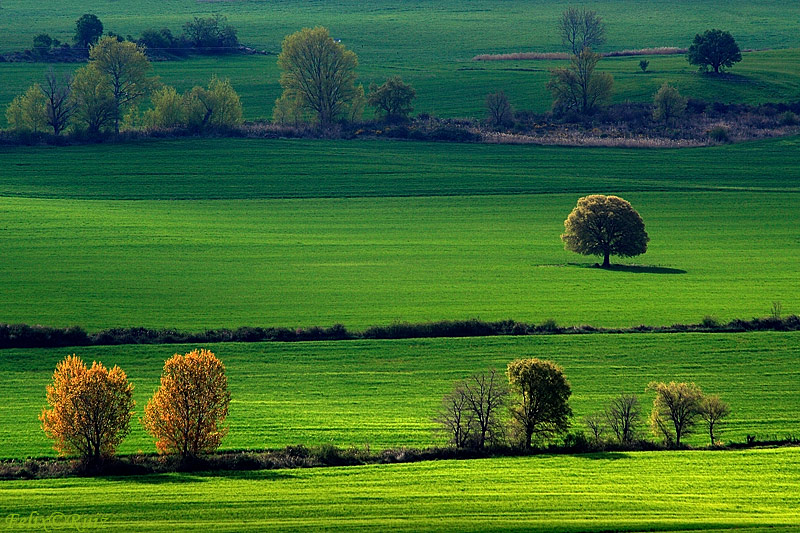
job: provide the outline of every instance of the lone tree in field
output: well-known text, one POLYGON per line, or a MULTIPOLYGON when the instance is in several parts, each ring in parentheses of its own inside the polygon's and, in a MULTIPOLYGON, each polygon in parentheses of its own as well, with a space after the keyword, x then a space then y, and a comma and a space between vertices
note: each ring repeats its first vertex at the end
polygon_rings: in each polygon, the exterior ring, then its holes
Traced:
POLYGON ((553 109, 558 112, 573 111, 587 115, 607 105, 610 101, 613 88, 613 78, 609 73, 595 72, 596 65, 602 57, 598 54, 593 52, 589 48, 585 48, 576 55, 572 56, 570 66, 566 68, 558 68, 551 70, 547 86, 554 98, 553 109))
POLYGON ((72 354, 56 365, 52 384, 47 386, 47 401, 50 409, 44 408, 39 418, 44 431, 54 442, 54 448, 63 455, 78 455, 87 463, 97 464, 105 457, 112 456, 118 446, 129 432, 134 401, 132 397, 133 387, 122 370, 116 366, 109 370, 95 361, 89 369, 79 358, 72 354))
POLYGON ((412 103, 416 96, 416 91, 411 85, 404 83, 400 76, 392 76, 386 80, 386 82, 379 86, 374 83, 370 84, 367 102, 370 106, 374 107, 381 116, 388 122, 402 122, 408 120, 408 116, 413 110, 412 103))
POLYGON ((228 430, 222 424, 227 416, 230 399, 224 365, 210 350, 191 351, 184 355, 176 354, 165 363, 160 386, 146 406, 143 423, 147 431, 156 438, 156 448, 163 453, 177 453, 184 459, 193 458, 216 449, 228 430))
POLYGON ((563 44, 575 55, 579 54, 584 48, 594 48, 605 43, 605 25, 595 11, 570 7, 562 13, 558 23, 558 28, 563 44))
POLYGON ((126 41, 121 42, 112 37, 106 37, 90 48, 90 66, 108 78, 114 100, 114 124, 115 132, 119 134, 119 122, 124 109, 134 104, 151 90, 155 82, 154 78, 150 74, 152 67, 144 52, 144 48, 132 42, 126 41))
POLYGON ((700 407, 700 416, 704 419, 707 424, 711 445, 714 446, 717 442, 717 438, 722 420, 730 414, 730 407, 726 402, 722 401, 718 395, 708 395, 703 398, 700 407))
POLYGON ((325 27, 317 27, 313 29, 306 28, 286 37, 282 44, 282 50, 278 57, 278 64, 281 69, 280 83, 284 91, 275 106, 305 110, 314 114, 318 123, 324 126, 332 124, 337 118, 348 115, 353 105, 363 100, 363 88, 355 85, 357 61, 356 54, 332 38, 325 27))
POLYGON ((602 265, 605 269, 610 266, 610 255, 630 257, 645 253, 649 239, 640 216, 627 201, 616 196, 590 195, 579 199, 577 205, 565 220, 565 232, 560 236, 565 244, 565 249, 584 255, 596 255, 605 257, 602 265))
POLYGON ((76 22, 76 32, 74 37, 74 41, 77 46, 87 48, 98 41, 103 32, 103 27, 102 23, 96 15, 92 14, 83 14, 76 22))
POLYGON ((654 435, 662 437, 667 444, 680 447, 682 438, 692 433, 698 418, 701 414, 703 397, 702 391, 693 383, 675 383, 651 382, 647 387, 656 393, 650 419, 651 427, 654 435))
POLYGON ((507 374, 511 391, 516 400, 511 410, 512 417, 520 430, 522 442, 526 448, 531 448, 533 437, 536 436, 537 440, 550 438, 567 430, 569 417, 573 414, 568 402, 571 392, 571 388, 560 367, 552 362, 534 358, 516 360, 508 363, 507 374))
POLYGON ((717 74, 724 68, 730 68, 733 64, 742 60, 741 52, 738 45, 732 35, 728 32, 716 29, 712 29, 696 35, 692 44, 688 50, 687 58, 690 64, 699 66, 700 70, 704 72, 708 71, 709 67, 717 74))

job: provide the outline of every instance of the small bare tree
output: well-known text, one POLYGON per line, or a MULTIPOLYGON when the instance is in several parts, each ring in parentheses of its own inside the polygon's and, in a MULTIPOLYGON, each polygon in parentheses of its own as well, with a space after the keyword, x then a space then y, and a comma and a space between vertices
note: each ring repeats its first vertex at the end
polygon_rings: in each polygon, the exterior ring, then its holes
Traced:
POLYGON ((462 448, 470 446, 481 449, 488 443, 495 443, 502 434, 502 425, 499 419, 500 408, 505 405, 508 389, 500 375, 493 368, 484 373, 477 374, 456 383, 452 391, 444 397, 438 414, 435 420, 443 431, 450 436, 450 442, 457 447, 462 448))
POLYGON ((486 105, 489 121, 493 125, 500 126, 509 124, 512 120, 513 110, 504 91, 500 91, 487 95, 486 100, 486 105))
POLYGON ((480 374, 475 374, 463 382, 463 388, 468 406, 472 416, 474 431, 474 445, 478 448, 483 448, 487 441, 491 443, 496 442, 503 429, 498 418, 498 414, 508 395, 508 388, 504 381, 497 373, 495 369, 491 368, 487 372, 480 374))
POLYGON ((575 55, 579 54, 584 48, 593 48, 605 42, 605 25, 595 11, 570 7, 562 13, 558 23, 558 29, 564 45, 575 55))
POLYGON ((717 441, 714 430, 718 431, 722 420, 730 414, 730 407, 726 402, 722 401, 718 395, 709 395, 704 397, 700 405, 700 415, 706 421, 712 447, 717 441))
POLYGON ((606 418, 605 414, 595 413, 584 417, 584 423, 589 430, 592 436, 593 442, 598 447, 603 441, 603 436, 606 430, 606 418))
POLYGON ((618 397, 614 398, 605 413, 605 418, 619 443, 625 445, 629 445, 634 442, 640 430, 641 422, 641 410, 640 403, 636 395, 621 394, 618 397))
POLYGON ((458 383, 451 392, 444 396, 441 406, 437 415, 434 420, 439 426, 440 430, 449 436, 449 442, 458 448, 465 448, 470 438, 470 432, 472 425, 472 413, 468 408, 468 404, 463 386, 463 383, 458 383))
POLYGON ((46 75, 45 84, 41 89, 47 100, 46 110, 47 112, 47 122, 53 129, 54 135, 59 135, 66 127, 75 110, 75 102, 70 98, 72 79, 71 73, 65 73, 60 79, 56 74, 52 66, 46 75))

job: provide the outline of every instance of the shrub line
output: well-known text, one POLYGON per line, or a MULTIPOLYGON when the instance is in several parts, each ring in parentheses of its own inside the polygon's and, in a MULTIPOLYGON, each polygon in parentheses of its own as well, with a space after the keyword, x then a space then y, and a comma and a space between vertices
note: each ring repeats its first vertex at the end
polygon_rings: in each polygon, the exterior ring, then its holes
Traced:
POLYGON ((200 472, 224 472, 353 466, 376 464, 392 464, 444 460, 461 460, 548 455, 615 454, 628 452, 689 450, 698 451, 718 451, 773 447, 800 446, 800 438, 789 436, 782 439, 756 440, 750 437, 746 443, 731 443, 723 446, 671 448, 648 441, 641 441, 629 446, 609 444, 599 446, 585 445, 553 445, 527 450, 506 445, 483 449, 467 449, 451 447, 410 448, 406 447, 390 448, 373 453, 368 446, 343 448, 328 444, 312 447, 298 445, 272 450, 230 450, 217 452, 186 460, 174 455, 145 454, 141 453, 112 457, 98 464, 89 464, 73 458, 35 458, 0 460, 0 480, 25 479, 46 479, 82 476, 121 476, 200 472))
POLYGON ((140 327, 112 328, 90 333, 77 325, 61 328, 37 325, 0 323, 0 349, 17 348, 41 348, 83 346, 104 346, 134 344, 186 344, 240 342, 280 342, 397 339, 471 337, 544 335, 599 334, 674 333, 731 333, 757 331, 800 331, 800 316, 791 315, 784 317, 771 316, 747 320, 736 319, 723 324, 708 316, 696 324, 675 324, 668 326, 639 325, 626 328, 609 328, 586 325, 561 326, 551 319, 538 325, 513 320, 485 321, 476 318, 465 320, 447 320, 416 324, 404 322, 381 326, 372 326, 360 331, 351 331, 341 324, 325 327, 290 328, 284 327, 249 327, 210 329, 200 332, 188 332, 175 329, 151 329, 140 327))

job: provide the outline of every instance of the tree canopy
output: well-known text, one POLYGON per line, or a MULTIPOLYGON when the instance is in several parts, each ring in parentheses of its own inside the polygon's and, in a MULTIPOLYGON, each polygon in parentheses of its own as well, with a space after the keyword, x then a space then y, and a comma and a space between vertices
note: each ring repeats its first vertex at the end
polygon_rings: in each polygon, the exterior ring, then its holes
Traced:
POLYGON ((641 217, 626 200, 616 196, 590 195, 579 199, 577 204, 565 221, 565 232, 561 236, 566 249, 584 255, 598 255, 604 257, 603 267, 610 267, 610 255, 630 257, 645 253, 649 239, 641 217))
POLYGON ((413 110, 412 103, 416 95, 416 91, 411 85, 404 83, 400 76, 392 76, 379 86, 374 83, 370 84, 369 89, 369 95, 367 99, 367 103, 378 111, 387 121, 398 120, 406 120, 410 112, 413 110))
POLYGON ((339 118, 347 115, 361 94, 363 100, 363 88, 355 84, 356 75, 355 70, 358 64, 357 55, 332 38, 325 27, 317 27, 313 29, 305 28, 286 37, 282 44, 282 50, 278 57, 278 64, 281 69, 280 83, 284 91, 276 106, 284 105, 281 100, 289 101, 295 108, 304 109, 313 113, 318 123, 322 125, 329 125, 339 118))
POLYGON ((690 64, 699 66, 702 71, 707 71, 709 67, 716 73, 725 68, 730 68, 733 64, 742 60, 741 50, 733 37, 729 32, 716 29, 707 30, 702 34, 697 34, 688 50, 687 58, 690 64))
POLYGON ((75 45, 86 48, 97 42, 102 35, 103 31, 103 25, 99 18, 93 14, 83 14, 76 22, 76 32, 74 38, 75 45))
POLYGON ((566 431, 572 411, 568 402, 571 392, 571 388, 560 367, 552 362, 534 358, 532 359, 519 359, 509 363, 507 369, 510 388, 515 402, 511 410, 512 416, 519 428, 523 443, 527 449, 531 447, 533 437, 544 439, 566 431))

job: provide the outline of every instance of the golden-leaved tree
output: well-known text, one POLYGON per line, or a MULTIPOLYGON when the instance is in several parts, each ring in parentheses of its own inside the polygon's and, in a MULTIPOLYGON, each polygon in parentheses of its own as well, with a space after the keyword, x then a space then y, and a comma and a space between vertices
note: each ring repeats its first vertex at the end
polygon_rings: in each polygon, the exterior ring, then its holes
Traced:
POLYGON ((148 432, 155 437, 157 449, 162 453, 177 453, 185 460, 215 450, 228 430, 222 424, 227 416, 230 398, 224 364, 210 351, 202 349, 192 351, 184 355, 176 354, 165 362, 160 386, 146 406, 143 423, 148 432))
POLYGON ((87 461, 96 463, 113 454, 130 429, 130 420, 135 403, 132 397, 133 387, 128 381, 125 372, 116 366, 109 370, 100 363, 94 361, 90 369, 75 354, 67 357, 56 366, 52 384, 47 386, 47 400, 49 408, 44 408, 39 418, 45 432, 54 442, 54 448, 63 455, 77 455, 87 461))

